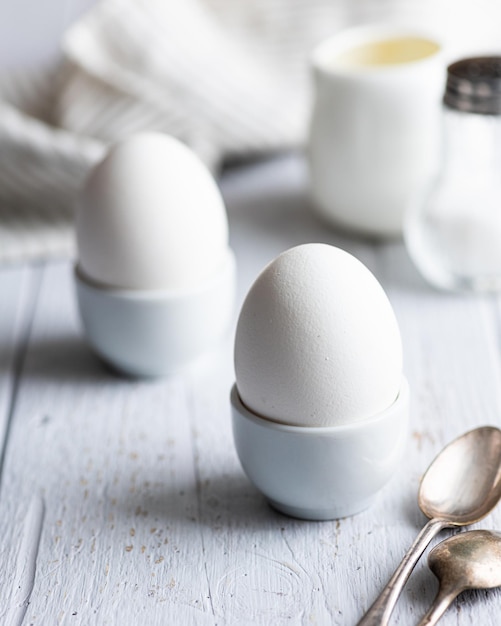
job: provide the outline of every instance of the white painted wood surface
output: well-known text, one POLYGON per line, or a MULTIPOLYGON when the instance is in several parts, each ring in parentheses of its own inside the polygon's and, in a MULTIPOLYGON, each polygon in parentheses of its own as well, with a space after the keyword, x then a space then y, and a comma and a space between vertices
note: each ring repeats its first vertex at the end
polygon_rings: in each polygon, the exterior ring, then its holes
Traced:
MULTIPOLYGON (((353 252, 375 272, 391 298, 403 333, 406 370, 412 390, 412 426, 403 467, 370 510, 349 519, 317 523, 289 519, 272 511, 243 475, 233 447, 228 396, 233 379, 231 335, 218 353, 183 376, 146 383, 121 379, 108 372, 89 351, 80 331, 69 263, 0 270, 0 434, 6 439, 0 490, 0 624, 7 626, 98 625, 136 626, 354 624, 377 595, 425 520, 416 503, 419 477, 442 446, 460 433, 481 424, 501 424, 500 302, 497 298, 458 296, 434 292, 417 275, 400 243, 378 244, 352 239, 326 229, 308 212, 302 159, 293 156, 231 171, 222 180, 239 272, 238 306, 258 271, 283 249, 307 241, 331 242, 353 252)), ((501 591, 465 594, 444 618, 443 624, 499 626, 501 610, 501 591)), ((411 578, 392 621, 403 626, 415 624, 432 599, 437 585, 423 559, 411 578)), ((476 527, 501 529, 501 507, 476 527)))

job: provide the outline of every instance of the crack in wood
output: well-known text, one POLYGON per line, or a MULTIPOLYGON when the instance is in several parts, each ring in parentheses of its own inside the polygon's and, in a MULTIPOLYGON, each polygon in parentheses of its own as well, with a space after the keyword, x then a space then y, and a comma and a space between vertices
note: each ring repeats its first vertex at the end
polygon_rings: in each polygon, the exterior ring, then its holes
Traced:
POLYGON ((205 540, 204 533, 201 522, 202 520, 202 484, 200 470, 198 463, 198 455, 196 431, 195 425, 191 416, 195 415, 196 407, 196 402, 194 397, 190 393, 188 401, 193 410, 190 412, 191 422, 190 426, 192 450, 193 456, 193 468, 195 480, 198 524, 200 529, 200 537, 203 555, 203 565, 205 577, 207 585, 207 591, 210 608, 212 616, 215 617, 215 609, 212 594, 210 580, 207 565, 205 540))
POLYGON ((16 561, 16 566, 13 578, 13 588, 11 592, 12 599, 4 616, 3 626, 22 626, 30 601, 35 582, 36 564, 39 549, 45 511, 45 504, 41 495, 34 495, 29 505, 22 532, 20 545, 16 561))
POLYGON ((26 288, 27 293, 21 300, 21 310, 19 316, 20 320, 17 324, 18 331, 15 343, 16 347, 13 358, 12 373, 12 383, 10 389, 10 396, 8 402, 4 436, 0 449, 0 496, 2 491, 3 479, 3 473, 5 460, 13 418, 15 412, 16 404, 24 363, 28 349, 30 335, 35 315, 36 305, 40 291, 44 266, 39 266, 28 274, 28 285, 26 288))

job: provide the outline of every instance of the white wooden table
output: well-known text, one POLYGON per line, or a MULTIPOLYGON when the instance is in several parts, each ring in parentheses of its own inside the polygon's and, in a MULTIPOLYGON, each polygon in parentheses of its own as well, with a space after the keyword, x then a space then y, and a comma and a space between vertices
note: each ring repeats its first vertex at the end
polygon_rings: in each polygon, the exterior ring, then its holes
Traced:
MULTIPOLYGON (((403 335, 406 371, 412 390, 411 432, 403 466, 372 508, 352 518, 320 523, 292 520, 271 510, 242 473, 233 445, 228 396, 233 379, 232 336, 207 365, 194 367, 186 375, 147 383, 121 379, 109 373, 89 351, 79 326, 69 262, 0 269, 0 433, 3 440, 0 501, 0 624, 7 626, 104 625, 128 626, 354 624, 376 596, 424 522, 416 501, 419 478, 435 454, 451 439, 474 426, 501 423, 501 311, 499 298, 446 295, 432 290, 418 276, 400 243, 376 244, 348 238, 326 229, 307 210, 305 169, 302 160, 295 155, 231 171, 222 179, 239 271, 238 306, 259 270, 282 250, 302 242, 321 241, 338 245, 357 255, 379 278, 393 303, 403 335)), ((445 624, 495 626, 501 622, 501 591, 464 595, 443 619, 445 624)), ((393 617, 394 624, 414 625, 432 599, 437 585, 423 558, 409 583, 393 617)), ((477 527, 501 529, 501 506, 477 527)))

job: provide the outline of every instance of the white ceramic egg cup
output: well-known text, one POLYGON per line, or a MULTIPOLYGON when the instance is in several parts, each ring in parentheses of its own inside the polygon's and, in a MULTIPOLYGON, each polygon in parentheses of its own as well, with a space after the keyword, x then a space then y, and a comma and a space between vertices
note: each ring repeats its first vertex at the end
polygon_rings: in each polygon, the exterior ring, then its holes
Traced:
POLYGON ((154 377, 178 372, 198 357, 214 348, 228 329, 233 313, 236 268, 233 252, 229 248, 225 262, 218 273, 194 289, 179 291, 155 290, 150 291, 115 289, 95 284, 85 278, 77 266, 75 270, 75 280, 80 314, 87 338, 94 351, 106 362, 115 368, 129 375, 141 377, 154 377))
POLYGON ((351 424, 329 427, 311 427, 293 426, 275 422, 259 417, 243 406, 235 384, 231 392, 234 440, 242 466, 249 479, 263 494, 274 508, 292 517, 313 520, 329 520, 353 515, 367 508, 380 490, 389 480, 399 464, 407 438, 409 406, 409 389, 407 381, 403 378, 400 392, 395 402, 386 410, 374 416, 351 424))

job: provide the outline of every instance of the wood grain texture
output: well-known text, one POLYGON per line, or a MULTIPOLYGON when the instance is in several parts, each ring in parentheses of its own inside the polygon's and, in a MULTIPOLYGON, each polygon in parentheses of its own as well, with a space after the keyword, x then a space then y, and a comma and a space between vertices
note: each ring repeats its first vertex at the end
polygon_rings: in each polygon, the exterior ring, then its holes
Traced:
MULTIPOLYGON (((43 274, 28 346, 13 409, 0 496, 2 579, 0 587, 0 622, 6 626, 101 625, 328 625, 354 625, 374 599, 425 521, 415 502, 420 477, 435 454, 454 437, 475 426, 500 423, 500 304, 495 297, 456 296, 433 291, 418 277, 400 243, 374 244, 330 232, 308 212, 303 162, 294 156, 227 173, 223 182, 239 276, 238 303, 263 265, 287 247, 312 240, 337 244, 355 254, 379 277, 393 304, 403 335, 406 371, 412 390, 412 428, 401 469, 370 509, 352 518, 320 523, 292 520, 273 511, 243 475, 233 446, 228 395, 233 380, 232 333, 214 356, 178 377, 148 382, 125 380, 112 374, 90 353, 81 334, 73 291, 71 268, 65 264, 48 265, 43 274)), ((402 626, 415 624, 433 598, 436 583, 422 560, 399 602, 393 622, 402 626)), ((445 624, 496 626, 501 592, 465 594, 444 618, 445 624)), ((10 314, 0 313, 2 345, 33 308, 14 286, 8 287, 10 314)), ((501 513, 499 509, 476 527, 501 528, 501 513)), ((9 272, 2 270, 0 284, 6 284, 9 272)), ((9 355, 20 346, 19 331, 9 355)))
MULTIPOLYGON (((0 274, 0 460, 0 495, 3 484, 3 469, 9 441, 10 429, 15 411, 16 401, 30 334, 31 326, 40 281, 41 269, 25 268, 6 268, 0 274)), ((3 613, 5 626, 21 624, 34 581, 34 568, 41 526, 38 503, 32 499, 27 515, 23 535, 16 541, 3 541, 0 545, 0 559, 9 566, 3 577, 7 601, 3 613)), ((11 519, 8 500, 2 508, 0 531, 6 530, 6 539, 10 530, 11 519)))
POLYGON ((17 389, 17 384, 21 371, 25 354, 33 313, 33 309, 37 294, 40 275, 40 271, 28 268, 5 268, 0 274, 0 451, 0 476, 3 461, 5 437, 9 426, 17 389))

